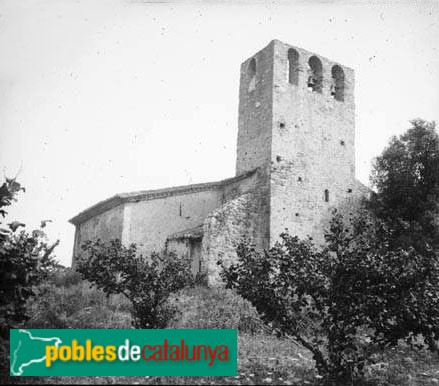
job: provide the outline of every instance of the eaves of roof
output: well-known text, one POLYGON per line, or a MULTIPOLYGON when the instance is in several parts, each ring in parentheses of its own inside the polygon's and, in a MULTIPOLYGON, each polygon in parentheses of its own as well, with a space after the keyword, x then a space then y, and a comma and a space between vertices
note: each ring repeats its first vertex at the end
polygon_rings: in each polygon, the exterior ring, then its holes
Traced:
POLYGON ((131 202, 137 202, 169 197, 170 196, 189 194, 198 192, 219 189, 228 184, 242 180, 254 174, 257 169, 255 169, 235 177, 230 178, 219 181, 180 186, 161 189, 149 190, 117 194, 90 207, 81 212, 68 221, 74 225, 79 225, 91 218, 124 203, 131 202))

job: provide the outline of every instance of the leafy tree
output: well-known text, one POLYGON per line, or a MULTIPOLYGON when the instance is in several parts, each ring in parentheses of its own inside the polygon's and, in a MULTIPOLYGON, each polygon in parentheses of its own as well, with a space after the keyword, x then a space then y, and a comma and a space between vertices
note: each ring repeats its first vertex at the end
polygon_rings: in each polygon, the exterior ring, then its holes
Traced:
POLYGON ((391 231, 382 223, 375 220, 364 211, 358 217, 352 218, 346 223, 340 214, 335 213, 325 237, 327 242, 323 249, 319 249, 309 240, 303 241, 286 233, 281 234, 281 241, 268 251, 260 252, 246 242, 239 244, 237 262, 223 269, 221 274, 228 288, 235 288, 240 295, 252 302, 264 320, 280 333, 290 335, 312 353, 318 370, 327 384, 342 385, 362 377, 366 365, 378 350, 397 345, 399 338, 417 344, 416 335, 423 335, 428 342, 439 337, 439 284, 436 278, 439 272, 439 262, 431 248, 427 254, 421 254, 413 248, 391 250, 384 236, 391 231))
POLYGON ((369 202, 369 206, 378 218, 382 220, 392 229, 391 246, 395 248, 401 246, 405 248, 410 246, 422 251, 426 248, 432 247, 438 249, 439 243, 439 137, 435 129, 435 122, 429 122, 419 119, 411 121, 412 127, 399 137, 393 137, 381 155, 377 157, 374 163, 371 177, 371 181, 376 191, 369 202))
MULTIPOLYGON (((13 221, 9 223, 0 222, 0 370, 0 383, 16 383, 8 376, 9 370, 9 329, 19 327, 29 319, 29 311, 27 302, 35 294, 34 290, 38 284, 42 283, 56 265, 52 255, 54 248, 58 245, 58 241, 50 246, 42 229, 46 224, 42 223, 40 228, 29 233, 21 228, 26 225, 18 221, 13 221)), ((16 201, 18 193, 25 190, 16 180, 6 178, 0 187, 0 216, 5 219, 7 213, 6 208, 16 201)))
POLYGON ((137 255, 137 249, 135 243, 126 248, 120 241, 116 239, 106 243, 99 240, 86 242, 82 246, 83 252, 78 262, 77 270, 82 274, 83 278, 89 281, 95 286, 108 294, 122 294, 131 302, 133 310, 133 323, 136 328, 165 328, 167 321, 173 316, 173 310, 166 307, 165 303, 170 294, 194 283, 188 259, 178 257, 172 254, 164 257, 153 253, 148 259, 137 255))
MULTIPOLYGON (((15 328, 28 319, 26 302, 34 293, 34 287, 43 281, 56 265, 52 253, 59 242, 49 245, 45 234, 42 229, 46 225, 43 223, 41 228, 30 232, 20 229, 25 225, 17 221, 6 224, 0 223, 0 337, 9 341, 9 328, 15 328)), ((0 187, 0 213, 4 218, 7 213, 5 208, 13 203, 16 199, 17 194, 25 189, 14 179, 7 179, 0 187)))

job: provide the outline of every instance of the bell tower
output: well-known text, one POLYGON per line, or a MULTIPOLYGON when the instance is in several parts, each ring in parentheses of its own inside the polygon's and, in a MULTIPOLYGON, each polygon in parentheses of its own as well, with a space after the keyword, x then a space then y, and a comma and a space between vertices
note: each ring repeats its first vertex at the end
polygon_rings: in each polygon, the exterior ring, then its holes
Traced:
POLYGON ((332 208, 343 206, 353 202, 353 197, 361 190, 355 178, 355 128, 354 73, 352 69, 317 54, 274 40, 263 49, 245 61, 241 66, 236 175, 257 168, 263 171, 269 197, 268 221, 271 246, 285 229, 303 238, 309 235, 320 241, 332 208))

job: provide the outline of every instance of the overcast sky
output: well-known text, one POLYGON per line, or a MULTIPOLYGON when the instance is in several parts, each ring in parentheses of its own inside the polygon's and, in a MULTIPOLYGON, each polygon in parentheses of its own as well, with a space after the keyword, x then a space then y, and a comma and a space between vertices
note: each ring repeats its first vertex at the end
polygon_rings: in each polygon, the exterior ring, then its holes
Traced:
POLYGON ((216 2, 181 2, 109 0, 0 0, 0 166, 7 176, 13 176, 21 169, 18 179, 28 189, 10 211, 9 219, 20 219, 30 227, 36 227, 41 219, 53 219, 48 231, 51 240, 62 239, 57 254, 62 264, 70 265, 74 231, 68 220, 80 211, 117 193, 223 179, 234 175, 237 127, 239 65, 246 59, 275 38, 317 53, 353 68, 356 73, 356 149, 357 177, 367 184, 372 159, 382 151, 390 136, 402 133, 409 127, 408 120, 419 117, 429 120, 439 120, 439 9, 437 1, 385 3, 264 1, 216 2))

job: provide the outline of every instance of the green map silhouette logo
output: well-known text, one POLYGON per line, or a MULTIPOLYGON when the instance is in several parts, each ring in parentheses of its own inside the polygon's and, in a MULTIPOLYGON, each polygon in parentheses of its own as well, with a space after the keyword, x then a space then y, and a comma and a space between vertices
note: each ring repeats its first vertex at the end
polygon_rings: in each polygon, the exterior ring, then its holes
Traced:
POLYGON ((34 336, 28 331, 24 329, 19 329, 16 333, 15 339, 11 341, 10 375, 17 376, 26 375, 25 371, 27 367, 35 364, 44 362, 46 358, 46 346, 50 345, 58 347, 62 342, 60 338, 56 337, 40 337, 34 336), (13 343, 15 347, 11 347, 13 343))
POLYGON ((86 329, 22 329, 10 329, 10 376, 44 376, 184 376, 237 376, 237 329, 86 329))

